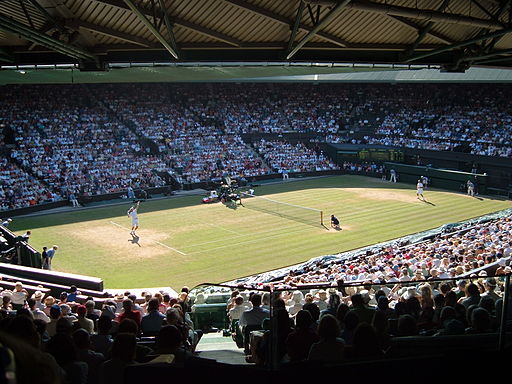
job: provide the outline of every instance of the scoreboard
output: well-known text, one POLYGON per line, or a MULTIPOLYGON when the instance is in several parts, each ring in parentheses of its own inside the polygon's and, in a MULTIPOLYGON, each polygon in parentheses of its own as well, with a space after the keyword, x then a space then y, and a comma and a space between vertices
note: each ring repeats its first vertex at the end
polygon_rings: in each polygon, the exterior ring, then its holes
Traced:
POLYGON ((366 161, 385 162, 389 161, 394 162, 402 162, 404 159, 404 151, 399 149, 391 148, 363 148, 365 149, 353 150, 337 150, 337 156, 339 160, 353 160, 351 161, 359 160, 366 161))

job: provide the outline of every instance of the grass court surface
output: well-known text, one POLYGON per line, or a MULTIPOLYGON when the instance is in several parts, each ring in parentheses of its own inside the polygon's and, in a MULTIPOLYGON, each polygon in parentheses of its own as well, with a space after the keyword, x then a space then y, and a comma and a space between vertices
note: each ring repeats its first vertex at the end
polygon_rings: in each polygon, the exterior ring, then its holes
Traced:
POLYGON ((414 186, 400 183, 393 184, 373 178, 344 175, 265 185, 255 188, 255 195, 264 195, 278 201, 324 210, 324 221, 328 227, 330 214, 335 214, 341 221, 342 232, 319 227, 242 207, 232 209, 220 203, 208 205, 200 204, 201 196, 190 196, 142 202, 139 211, 140 227, 137 240, 130 235, 131 220, 125 214, 131 204, 104 207, 31 217, 16 218, 10 227, 14 232, 33 231, 29 242, 39 251, 45 246, 60 245, 52 264, 54 270, 102 277, 106 288, 136 288, 168 286, 178 290, 184 285, 192 286, 204 282, 217 283, 302 262, 315 257, 349 250, 429 229, 444 224, 463 220, 511 207, 511 201, 495 198, 473 198, 463 194, 431 189, 425 191, 426 203, 416 199, 414 186))

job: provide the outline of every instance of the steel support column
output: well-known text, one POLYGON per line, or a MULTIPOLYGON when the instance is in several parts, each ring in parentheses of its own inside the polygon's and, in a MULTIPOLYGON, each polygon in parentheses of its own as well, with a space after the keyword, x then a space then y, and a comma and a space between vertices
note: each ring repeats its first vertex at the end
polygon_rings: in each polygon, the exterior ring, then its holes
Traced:
POLYGON ((287 52, 290 52, 292 49, 293 43, 295 40, 299 27, 302 17, 305 6, 305 2, 302 0, 300 0, 299 6, 293 27, 291 33, 290 38, 288 43, 287 52))
POLYGON ((163 17, 165 25, 167 29, 171 45, 178 55, 178 49, 176 41, 173 30, 173 26, 170 19, 169 14, 165 5, 165 1, 163 0, 159 0, 160 7, 163 14, 163 17))

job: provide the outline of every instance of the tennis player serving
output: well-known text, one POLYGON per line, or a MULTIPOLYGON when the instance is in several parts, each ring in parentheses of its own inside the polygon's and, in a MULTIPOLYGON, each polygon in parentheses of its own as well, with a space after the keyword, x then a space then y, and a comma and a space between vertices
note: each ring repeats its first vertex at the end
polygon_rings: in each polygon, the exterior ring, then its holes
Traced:
POLYGON ((136 205, 131 207, 127 212, 127 217, 131 217, 132 225, 131 231, 130 234, 135 235, 135 232, 138 228, 139 223, 138 218, 138 209, 141 201, 137 201, 136 205))

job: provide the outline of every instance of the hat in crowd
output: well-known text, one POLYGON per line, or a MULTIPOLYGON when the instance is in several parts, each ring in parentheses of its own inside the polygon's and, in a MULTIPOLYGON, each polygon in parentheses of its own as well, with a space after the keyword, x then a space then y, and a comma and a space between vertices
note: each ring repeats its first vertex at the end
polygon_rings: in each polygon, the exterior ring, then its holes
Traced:
POLYGON ((478 275, 478 276, 482 277, 486 277, 487 276, 487 272, 484 270, 483 270, 479 272, 478 275))
POLYGON ((403 293, 402 298, 406 300, 412 297, 417 297, 419 296, 418 292, 417 292, 415 287, 408 287, 406 291, 403 293))
POLYGON ((496 286, 496 282, 495 278, 491 278, 493 277, 485 279, 484 283, 492 287, 495 287, 496 286))
POLYGON ((43 293, 40 291, 36 291, 34 294, 34 299, 37 300, 41 300, 43 296, 43 293))

